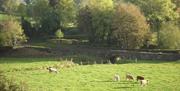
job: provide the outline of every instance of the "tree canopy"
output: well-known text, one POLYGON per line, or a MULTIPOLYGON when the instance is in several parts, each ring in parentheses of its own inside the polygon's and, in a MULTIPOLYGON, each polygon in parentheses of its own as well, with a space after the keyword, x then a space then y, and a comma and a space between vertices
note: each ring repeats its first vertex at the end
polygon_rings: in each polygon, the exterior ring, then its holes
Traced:
POLYGON ((148 33, 149 28, 147 22, 146 24, 146 20, 144 16, 140 11, 138 7, 137 7, 132 4, 119 4, 116 8, 116 12, 114 17, 113 18, 113 36, 117 42, 120 47, 121 45, 121 48, 139 48, 144 45, 145 37, 148 33))
POLYGON ((13 19, 9 19, 11 20, 6 20, 0 21, 0 46, 15 46, 21 43, 21 42, 25 42, 26 40, 26 38, 23 31, 21 26, 19 22, 18 22, 13 19))

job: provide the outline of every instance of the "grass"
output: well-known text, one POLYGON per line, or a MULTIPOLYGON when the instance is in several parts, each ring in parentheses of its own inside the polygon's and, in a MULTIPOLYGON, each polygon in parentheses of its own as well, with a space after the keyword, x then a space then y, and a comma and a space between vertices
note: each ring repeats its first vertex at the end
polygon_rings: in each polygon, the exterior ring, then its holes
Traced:
POLYGON ((119 64, 107 64, 85 65, 78 65, 70 67, 60 67, 58 68, 59 72, 58 74, 54 73, 49 73, 46 69, 47 66, 52 66, 63 65, 66 63, 52 58, 0 58, 0 69, 3 70, 4 75, 8 78, 13 78, 18 83, 23 83, 27 84, 28 90, 33 91, 180 91, 180 84, 179 86, 180 80, 179 81, 180 75, 180 61, 172 62, 164 62, 146 61, 141 61, 137 63, 119 64), (144 87, 140 87, 139 83, 135 81, 127 81, 125 80, 125 76, 126 72, 130 72, 135 75, 133 76, 140 75, 144 75, 147 80, 148 78, 150 82, 148 86, 144 87), (116 82, 112 80, 114 74, 118 73, 121 78, 121 82, 116 82))

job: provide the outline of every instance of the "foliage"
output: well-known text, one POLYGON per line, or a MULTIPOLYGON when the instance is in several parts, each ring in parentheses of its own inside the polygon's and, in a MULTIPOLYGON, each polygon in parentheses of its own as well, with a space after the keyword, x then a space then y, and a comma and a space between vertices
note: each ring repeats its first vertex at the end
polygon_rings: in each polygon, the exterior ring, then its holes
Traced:
POLYGON ((25 42, 26 40, 26 38, 23 32, 22 28, 19 23, 19 22, 16 21, 12 19, 8 20, 5 20, 0 22, 0 46, 14 46, 21 43, 21 42, 25 42))
POLYGON ((21 84, 21 86, 16 83, 15 82, 13 79, 8 79, 8 78, 4 76, 3 71, 1 71, 0 74, 0 91, 27 91, 27 88, 25 88, 25 84, 21 84))
POLYGON ((168 49, 166 48, 171 49, 180 49, 180 35, 179 37, 180 33, 180 30, 177 26, 172 23, 165 23, 167 24, 163 24, 161 27, 160 34, 160 45, 158 45, 162 48, 165 48, 168 49))
POLYGON ((0 21, 9 19, 9 15, 4 14, 0 14, 0 21))
POLYGON ((151 48, 149 49, 156 48, 158 46, 157 39, 157 33, 155 32, 149 32, 146 37, 146 40, 144 46, 146 48, 151 48))
POLYGON ((64 34, 63 33, 60 29, 56 31, 55 36, 60 39, 60 38, 64 37, 64 34))
MULTIPOLYGON (((33 18, 31 19, 34 23, 34 27, 37 28, 35 29, 41 31, 41 34, 52 35, 56 32, 57 29, 61 28, 61 29, 70 23, 74 22, 75 16, 76 15, 75 12, 76 12, 73 0, 59 0, 61 1, 53 0, 31 0, 29 4, 25 5, 25 12, 28 14, 26 14, 29 18, 33 18)), ((23 11, 23 9, 19 10, 22 11, 23 11)))
POLYGON ((59 29, 58 28, 59 22, 56 22, 57 18, 58 19, 54 13, 52 12, 51 14, 52 9, 50 8, 48 0, 37 0, 35 1, 36 0, 32 1, 32 3, 27 6, 28 10, 27 8, 28 12, 26 12, 30 14, 28 14, 30 18, 31 16, 32 18, 35 22, 35 25, 37 29, 43 33, 48 34, 53 34, 55 30, 59 29))
POLYGON ((58 4, 59 2, 59 0, 49 0, 49 4, 50 6, 55 8, 58 4))
POLYGON ((115 16, 113 18, 113 29, 114 29, 112 34, 115 39, 120 47, 123 48, 139 48, 144 45, 143 44, 146 36, 148 32, 148 25, 145 18, 138 8, 132 4, 119 4, 116 8, 115 16))
POLYGON ((179 15, 176 11, 176 5, 171 1, 173 0, 126 0, 124 1, 130 2, 140 7, 141 11, 143 12, 146 18, 146 19, 150 25, 151 29, 151 31, 156 32, 157 32, 157 42, 159 46, 161 44, 159 44, 160 42, 160 34, 159 36, 160 26, 165 22, 172 21, 176 20, 179 16, 179 15))
POLYGON ((65 27, 66 26, 70 23, 74 23, 75 21, 76 14, 76 10, 74 0, 60 0, 58 4, 56 9, 55 10, 55 11, 58 15, 60 17, 61 27, 65 27))
POLYGON ((91 35, 92 27, 92 14, 90 13, 92 13, 89 8, 88 6, 84 7, 79 10, 78 18, 77 16, 78 20, 78 27, 81 32, 85 34, 89 37, 90 40, 92 36, 91 37, 92 33, 91 35))
POLYGON ((173 3, 176 4, 177 9, 179 6, 180 8, 180 0, 172 0, 173 3))
POLYGON ((110 34, 111 28, 112 19, 113 13, 113 8, 114 8, 112 0, 86 0, 88 1, 84 1, 83 5, 82 3, 82 8, 83 8, 80 12, 79 26, 82 28, 79 29, 84 29, 83 30, 88 32, 85 33, 89 33, 90 37, 90 41, 93 42, 106 42, 108 39, 110 34), (85 23, 87 22, 87 26, 86 24, 83 23, 85 23), (85 26, 83 28, 81 26, 85 26), (88 26, 87 28, 85 27, 88 26), (87 20, 86 19, 87 17, 87 20))
POLYGON ((5 12, 9 14, 12 14, 16 12, 20 3, 20 0, 0 0, 0 11, 5 12))
POLYGON ((175 4, 172 3, 171 0, 125 0, 128 1, 140 7, 141 11, 142 10, 146 17, 149 22, 153 25, 154 25, 158 22, 167 21, 177 19, 178 15, 174 10, 175 8, 175 4))
POLYGON ((27 16, 27 9, 28 9, 25 4, 22 3, 18 6, 17 13, 23 17, 27 16))

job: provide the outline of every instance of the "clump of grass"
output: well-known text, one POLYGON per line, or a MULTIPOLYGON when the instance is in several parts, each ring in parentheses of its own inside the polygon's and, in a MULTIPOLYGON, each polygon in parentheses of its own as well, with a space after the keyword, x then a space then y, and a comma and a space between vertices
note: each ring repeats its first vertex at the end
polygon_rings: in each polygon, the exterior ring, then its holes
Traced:
POLYGON ((15 83, 14 79, 10 78, 12 79, 8 79, 8 78, 4 76, 2 71, 0 71, 0 91, 28 91, 28 89, 27 85, 23 82, 19 84, 15 83))

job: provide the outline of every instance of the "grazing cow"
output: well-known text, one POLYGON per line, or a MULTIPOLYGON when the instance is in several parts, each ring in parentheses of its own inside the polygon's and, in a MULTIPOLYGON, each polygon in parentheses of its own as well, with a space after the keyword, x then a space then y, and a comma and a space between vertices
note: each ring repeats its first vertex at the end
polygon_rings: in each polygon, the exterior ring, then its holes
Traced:
POLYGON ((120 76, 116 74, 114 76, 114 81, 120 81, 120 76))
POLYGON ((137 81, 142 80, 144 80, 144 77, 142 76, 137 76, 136 80, 137 78, 137 81))
POLYGON ((133 76, 130 74, 126 74, 126 80, 134 80, 133 76))
POLYGON ((142 87, 148 85, 149 81, 150 80, 140 80, 140 84, 142 87))
POLYGON ((49 73, 53 72, 57 73, 58 72, 56 68, 49 67, 47 68, 49 71, 49 73))

